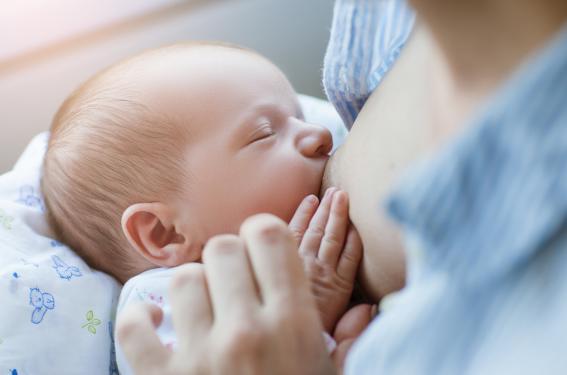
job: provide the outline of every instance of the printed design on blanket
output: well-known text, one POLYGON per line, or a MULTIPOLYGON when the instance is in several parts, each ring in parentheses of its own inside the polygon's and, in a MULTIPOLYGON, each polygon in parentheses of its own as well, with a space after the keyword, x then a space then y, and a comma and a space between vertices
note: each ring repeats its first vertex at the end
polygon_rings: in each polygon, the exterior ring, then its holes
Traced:
POLYGON ((10 375, 18 375, 18 373, 17 369, 10 369, 10 375))
POLYGON ((18 281, 20 277, 20 274, 16 272, 13 272, 10 277, 9 290, 11 294, 16 294, 16 293, 18 289, 18 281))
POLYGON ((59 256, 53 254, 52 259, 54 263, 53 269, 54 268, 58 274, 60 278, 65 279, 69 281, 73 276, 78 277, 83 276, 79 268, 75 266, 70 266, 65 263, 59 256))
POLYGON ((138 288, 134 288, 140 301, 146 301, 151 302, 159 306, 159 307, 163 307, 164 305, 164 300, 163 296, 155 294, 155 293, 147 291, 146 289, 140 290, 138 288))
POLYGON ((55 301, 53 296, 49 293, 42 292, 39 288, 30 288, 29 301, 30 305, 34 306, 35 308, 32 313, 31 320, 32 324, 37 324, 41 323, 48 309, 49 310, 53 310, 55 307, 55 301))
POLYGON ((14 220, 14 218, 8 215, 4 210, 0 209, 0 226, 4 227, 5 229, 10 230, 12 229, 12 224, 14 220))
POLYGON ((118 367, 117 364, 116 359, 115 342, 113 334, 113 325, 112 321, 108 321, 108 330, 111 342, 110 347, 110 358, 109 371, 109 375, 119 375, 118 367))
POLYGON ((100 325, 101 323, 100 319, 99 319, 94 316, 94 312, 90 309, 86 314, 87 323, 83 324, 81 328, 85 328, 86 327, 88 331, 92 334, 96 334, 96 326, 100 325))
POLYGON ((38 208, 40 211, 45 212, 44 203, 39 194, 36 194, 34 187, 30 185, 25 185, 20 188, 20 196, 16 202, 21 203, 29 207, 38 208))
POLYGON ((54 248, 59 247, 61 247, 66 246, 60 242, 56 240, 51 240, 50 242, 50 246, 54 248))

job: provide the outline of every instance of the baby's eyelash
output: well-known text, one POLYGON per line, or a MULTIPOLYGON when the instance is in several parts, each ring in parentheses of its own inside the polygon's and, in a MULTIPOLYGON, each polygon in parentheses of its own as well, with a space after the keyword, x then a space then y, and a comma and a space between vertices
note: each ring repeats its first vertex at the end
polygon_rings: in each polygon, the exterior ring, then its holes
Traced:
POLYGON ((259 141, 263 140, 272 136, 276 134, 275 133, 269 123, 268 123, 261 125, 251 136, 251 140, 249 144, 259 141))
POLYGON ((257 141, 265 139, 274 135, 275 135, 275 132, 270 128, 266 128, 266 129, 262 131, 262 132, 259 136, 255 138, 255 141, 257 141))

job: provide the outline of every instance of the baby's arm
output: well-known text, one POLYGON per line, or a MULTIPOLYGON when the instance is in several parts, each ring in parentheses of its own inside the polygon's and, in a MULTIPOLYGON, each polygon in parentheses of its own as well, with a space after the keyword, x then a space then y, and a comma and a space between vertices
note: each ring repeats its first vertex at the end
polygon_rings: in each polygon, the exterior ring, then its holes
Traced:
POLYGON ((299 253, 303 260, 305 271, 309 279, 325 331, 332 334, 338 319, 342 316, 346 309, 353 290, 357 269, 362 255, 362 244, 357 232, 350 222, 348 216, 348 198, 346 193, 335 188, 329 188, 319 205, 316 197, 312 196, 305 198, 298 208, 289 225, 298 245, 299 253))

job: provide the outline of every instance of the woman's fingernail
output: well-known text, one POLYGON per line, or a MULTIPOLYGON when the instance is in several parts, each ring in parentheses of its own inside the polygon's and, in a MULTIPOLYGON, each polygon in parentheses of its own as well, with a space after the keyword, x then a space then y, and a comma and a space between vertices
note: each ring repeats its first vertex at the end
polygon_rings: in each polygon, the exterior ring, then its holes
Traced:
POLYGON ((272 244, 283 243, 286 238, 286 234, 281 227, 271 226, 263 228, 259 233, 260 235, 259 239, 264 242, 268 244, 272 244))

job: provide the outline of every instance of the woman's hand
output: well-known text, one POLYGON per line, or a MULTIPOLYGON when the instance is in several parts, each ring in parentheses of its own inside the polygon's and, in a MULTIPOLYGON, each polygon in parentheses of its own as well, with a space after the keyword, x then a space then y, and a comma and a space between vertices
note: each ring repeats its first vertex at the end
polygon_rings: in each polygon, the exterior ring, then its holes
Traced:
POLYGON ((343 371, 346 358, 348 352, 355 341, 362 333, 370 323, 376 314, 377 307, 376 305, 360 304, 351 308, 342 316, 337 324, 333 337, 336 343, 336 347, 332 354, 333 361, 341 374, 343 371))
POLYGON ((346 193, 335 188, 328 188, 319 205, 316 196, 307 196, 299 206, 289 225, 299 250, 302 259, 305 272, 310 282, 323 325, 327 332, 332 333, 337 321, 345 311, 351 296, 359 263, 362 256, 362 245, 358 233, 349 221, 348 212, 348 197, 346 193))
POLYGON ((226 235, 215 237, 208 242, 203 254, 203 264, 186 264, 176 275, 171 284, 170 297, 173 323, 177 339, 177 348, 172 352, 162 345, 155 331, 162 317, 162 311, 155 306, 132 306, 121 315, 117 325, 117 337, 125 355, 135 372, 141 374, 332 374, 336 371, 326 350, 321 333, 322 329, 314 300, 291 234, 283 221, 271 215, 252 216, 241 227, 240 236, 226 235))

